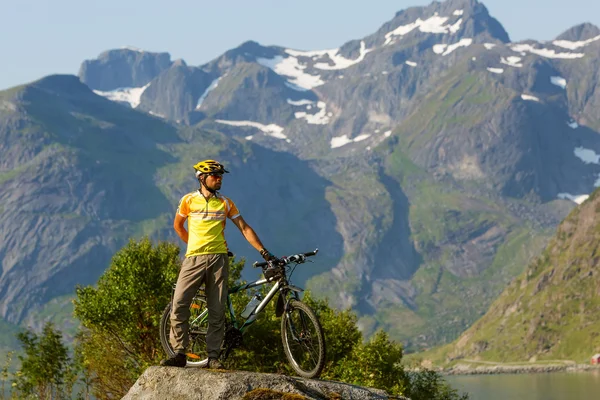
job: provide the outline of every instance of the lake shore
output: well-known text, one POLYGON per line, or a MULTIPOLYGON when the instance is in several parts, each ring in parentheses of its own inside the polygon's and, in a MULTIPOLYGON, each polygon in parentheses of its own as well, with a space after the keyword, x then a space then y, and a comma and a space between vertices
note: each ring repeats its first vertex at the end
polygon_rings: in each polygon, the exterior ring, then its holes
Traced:
POLYGON ((600 371, 600 365, 581 364, 569 363, 543 364, 529 364, 477 365, 464 363, 460 363, 448 368, 441 368, 436 371, 443 375, 472 375, 495 374, 524 374, 541 373, 564 372, 577 372, 600 371))

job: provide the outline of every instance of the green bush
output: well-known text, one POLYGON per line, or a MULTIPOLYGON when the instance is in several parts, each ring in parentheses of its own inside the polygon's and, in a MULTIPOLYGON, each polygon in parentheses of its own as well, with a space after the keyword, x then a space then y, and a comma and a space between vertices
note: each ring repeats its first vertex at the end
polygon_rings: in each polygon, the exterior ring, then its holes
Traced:
POLYGON ((158 329, 162 311, 170 300, 172 286, 175 281, 180 264, 179 256, 180 248, 172 243, 163 243, 153 246, 149 239, 145 238, 139 241, 131 241, 113 256, 110 266, 100 278, 96 287, 77 287, 74 312, 83 327, 77 339, 78 350, 82 353, 85 367, 92 373, 94 393, 97 398, 121 398, 129 389, 138 377, 148 366, 157 364, 163 355, 158 329))
MULTIPOLYGON (((154 246, 147 238, 137 242, 131 241, 113 257, 111 264, 95 287, 78 288, 74 314, 81 320, 83 328, 77 339, 83 366, 96 397, 100 399, 119 398, 125 394, 144 370, 151 365, 156 365, 164 355, 160 344, 158 326, 163 309, 168 304, 179 266, 179 248, 173 244, 163 243, 154 246)), ((330 307, 326 300, 316 300, 307 292, 303 299, 318 315, 323 327, 327 346, 327 362, 322 378, 343 381, 358 385, 381 388, 392 394, 403 394, 415 400, 426 399, 460 399, 457 393, 447 386, 436 372, 405 372, 401 365, 402 346, 391 340, 385 332, 379 331, 365 343, 357 325, 357 316, 350 310, 339 311, 330 307)), ((280 318, 276 318, 273 301, 244 335, 244 345, 232 353, 227 363, 236 369, 259 372, 293 373, 284 355, 282 345, 274 347, 273 343, 281 343, 280 318)), ((233 258, 230 262, 229 286, 241 284, 240 279, 244 261, 236 262, 233 258)), ((250 298, 247 292, 232 295, 233 306, 238 314, 250 298)), ((266 294, 267 288, 261 287, 262 294, 266 294)))

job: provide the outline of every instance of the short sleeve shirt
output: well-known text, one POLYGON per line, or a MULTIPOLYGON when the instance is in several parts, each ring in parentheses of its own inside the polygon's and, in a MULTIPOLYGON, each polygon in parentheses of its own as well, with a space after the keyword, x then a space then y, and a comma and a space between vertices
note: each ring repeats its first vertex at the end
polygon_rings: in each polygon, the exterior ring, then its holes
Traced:
POLYGON ((209 198, 205 198, 198 190, 184 195, 180 201, 177 213, 183 217, 187 217, 188 225, 188 244, 186 253, 186 257, 204 254, 212 254, 227 253, 228 249, 224 234, 226 218, 234 219, 240 216, 239 211, 234 202, 222 195, 214 195, 209 198))

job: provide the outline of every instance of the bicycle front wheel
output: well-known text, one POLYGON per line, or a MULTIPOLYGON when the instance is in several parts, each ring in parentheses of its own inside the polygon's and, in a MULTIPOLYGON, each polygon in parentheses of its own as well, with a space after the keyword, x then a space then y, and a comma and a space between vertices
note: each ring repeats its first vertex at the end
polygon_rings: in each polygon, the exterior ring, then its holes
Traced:
POLYGON ((315 378, 319 376, 325 364, 325 342, 322 328, 314 312, 305 304, 297 300, 290 300, 287 311, 283 314, 281 324, 281 332, 284 350, 286 356, 292 367, 298 375, 307 378, 315 378))
MULTIPOLYGON (((186 351, 187 366, 196 367, 202 367, 206 366, 208 359, 206 348, 206 335, 208 326, 206 301, 204 297, 196 296, 190 307, 189 330, 189 343, 187 353, 186 351)), ((160 338, 162 346, 166 354, 170 357, 176 355, 170 342, 171 328, 170 318, 171 310, 171 303, 169 303, 165 309, 161 318, 160 325, 160 338)))

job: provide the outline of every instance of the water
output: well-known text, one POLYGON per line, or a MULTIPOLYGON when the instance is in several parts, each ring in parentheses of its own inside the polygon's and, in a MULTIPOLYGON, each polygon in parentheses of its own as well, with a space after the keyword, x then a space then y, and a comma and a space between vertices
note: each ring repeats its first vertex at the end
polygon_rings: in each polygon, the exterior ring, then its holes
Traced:
POLYGON ((531 400, 559 400, 600 399, 600 371, 589 372, 521 374, 473 375, 463 375, 447 376, 446 379, 452 386, 460 391, 469 393, 471 400, 518 400, 522 399, 531 400))

